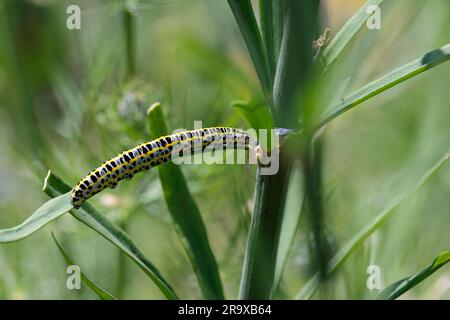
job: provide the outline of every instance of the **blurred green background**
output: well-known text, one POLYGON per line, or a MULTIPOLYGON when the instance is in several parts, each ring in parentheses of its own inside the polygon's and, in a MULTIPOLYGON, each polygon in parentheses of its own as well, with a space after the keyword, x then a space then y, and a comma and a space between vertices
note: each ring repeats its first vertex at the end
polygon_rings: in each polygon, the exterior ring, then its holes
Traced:
MULTIPOLYGON (((232 105, 233 100, 257 101, 262 93, 243 41, 226 1, 200 0, 110 1, 0 0, 0 229, 18 225, 48 198, 41 190, 44 178, 49 169, 73 184, 103 161, 148 139, 145 114, 150 104, 160 100, 170 127, 192 129, 194 120, 202 120, 204 126, 231 126, 248 128, 242 116, 232 105), (66 7, 77 3, 81 9, 81 30, 68 30, 66 7), (127 57, 127 15, 131 10, 134 53, 132 64, 127 57)), ((409 179, 437 161, 450 147, 450 64, 445 63, 382 94, 335 120, 325 129, 324 174, 326 221, 333 244, 337 249, 380 212, 386 202, 404 189, 409 179)), ((86 288, 71 291, 66 288, 65 266, 50 235, 53 230, 84 273, 101 286, 120 298, 141 299, 164 298, 153 283, 112 245, 69 215, 65 215, 25 240, 0 246, 0 299, 92 299, 96 296, 86 288)), ((439 252, 450 249, 450 170, 447 166, 398 207, 390 220, 364 243, 319 293, 320 298, 357 299, 374 298, 378 291, 366 288, 367 267, 372 264, 380 266, 384 285, 418 272, 430 263, 439 252)), ((334 68, 326 85, 334 89, 336 101, 386 72, 448 42, 450 31, 450 3, 446 0, 423 1, 390 0, 382 10, 382 29, 371 31, 364 27, 334 68)), ((126 230, 163 274, 182 298, 201 298, 195 276, 171 223, 156 171, 150 171, 90 200, 99 210, 126 230)), ((236 298, 238 289, 254 188, 254 168, 247 166, 186 166, 182 169, 200 208, 219 267, 227 298, 236 298)), ((292 298, 310 277, 308 243, 310 239, 306 218, 302 215, 294 246, 277 297, 292 298)), ((450 298, 450 269, 445 267, 403 297, 414 299, 450 298)), ((331 36, 365 1, 332 0, 322 2, 325 25, 331 27, 331 36)), ((287 211, 299 211, 299 192, 288 198, 287 211)), ((296 172, 293 182, 301 181, 296 172)))

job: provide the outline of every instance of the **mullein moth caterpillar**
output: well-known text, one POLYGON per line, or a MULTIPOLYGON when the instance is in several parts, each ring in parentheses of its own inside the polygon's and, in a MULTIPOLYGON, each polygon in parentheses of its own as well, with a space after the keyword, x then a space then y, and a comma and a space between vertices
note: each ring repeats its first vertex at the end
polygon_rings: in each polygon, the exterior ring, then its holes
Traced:
POLYGON ((123 152, 111 159, 105 162, 100 166, 92 171, 77 183, 77 185, 73 188, 71 201, 74 208, 79 208, 83 202, 106 188, 115 188, 120 180, 126 179, 130 179, 136 174, 172 160, 172 156, 179 150, 183 151, 188 150, 194 153, 205 149, 206 147, 215 145, 222 146, 226 148, 243 149, 249 150, 250 142, 250 135, 246 132, 239 129, 224 127, 213 127, 181 132, 166 136, 161 137, 139 145, 132 149, 123 152))

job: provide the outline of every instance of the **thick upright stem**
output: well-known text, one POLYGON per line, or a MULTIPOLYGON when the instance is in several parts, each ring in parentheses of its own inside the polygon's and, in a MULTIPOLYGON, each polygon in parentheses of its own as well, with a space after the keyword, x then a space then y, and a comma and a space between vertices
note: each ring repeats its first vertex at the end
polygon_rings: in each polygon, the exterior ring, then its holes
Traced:
POLYGON ((320 280, 325 278, 327 271, 327 263, 330 257, 330 249, 329 244, 325 235, 324 224, 324 213, 322 189, 322 158, 323 147, 322 143, 323 137, 321 137, 316 140, 310 139, 305 143, 306 147, 302 156, 302 161, 305 190, 306 190, 306 199, 313 238, 313 265, 315 269, 319 270, 320 280))
MULTIPOLYGON (((270 299, 272 293, 277 254, 286 196, 293 160, 290 152, 291 148, 286 147, 280 154, 280 168, 277 174, 268 176, 261 175, 262 170, 258 170, 257 175, 254 209, 248 238, 240 290, 240 299, 270 299)), ((283 7, 285 8, 283 38, 279 55, 273 88, 273 100, 275 108, 275 122, 278 127, 293 128, 297 127, 301 109, 298 105, 298 97, 302 92, 312 61, 312 52, 311 48, 317 26, 318 0, 303 1, 291 0, 285 0, 283 7)))
POLYGON ((135 73, 135 33, 134 18, 132 13, 129 9, 125 7, 123 13, 123 22, 125 37, 126 49, 125 47, 126 52, 125 53, 126 57, 127 69, 127 76, 133 76, 135 73))
POLYGON ((289 157, 280 156, 280 171, 275 175, 261 175, 261 170, 258 170, 254 203, 254 208, 247 242, 246 253, 241 281, 240 294, 240 299, 267 299, 271 296, 277 255, 279 234, 280 232, 288 184, 293 161, 289 157))

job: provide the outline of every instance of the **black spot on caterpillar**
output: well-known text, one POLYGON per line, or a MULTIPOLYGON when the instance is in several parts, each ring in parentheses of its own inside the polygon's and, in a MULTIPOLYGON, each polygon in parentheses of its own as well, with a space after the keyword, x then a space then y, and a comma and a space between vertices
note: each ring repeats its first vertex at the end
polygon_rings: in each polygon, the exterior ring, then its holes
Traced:
POLYGON ((71 201, 74 208, 79 208, 83 202, 108 187, 115 188, 118 182, 124 179, 130 179, 138 172, 147 170, 161 164, 169 162, 172 158, 172 154, 185 155, 186 149, 192 153, 199 151, 203 151, 207 146, 218 146, 222 145, 226 148, 241 149, 248 149, 250 144, 250 137, 247 132, 239 129, 224 127, 213 127, 182 132, 158 138, 154 140, 141 144, 134 148, 123 152, 111 159, 107 161, 91 172, 81 180, 77 184, 73 189, 71 201))

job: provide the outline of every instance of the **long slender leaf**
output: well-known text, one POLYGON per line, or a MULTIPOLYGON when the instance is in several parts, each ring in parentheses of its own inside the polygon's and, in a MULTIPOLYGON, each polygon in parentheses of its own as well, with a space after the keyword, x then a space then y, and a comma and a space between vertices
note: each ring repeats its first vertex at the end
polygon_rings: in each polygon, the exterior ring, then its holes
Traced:
MULTIPOLYGON (((380 213, 356 235, 342 247, 336 255, 329 261, 327 269, 327 274, 331 274, 338 268, 354 253, 356 249, 360 247, 369 236, 383 225, 392 214, 397 206, 409 196, 417 190, 435 173, 446 164, 450 157, 450 151, 421 176, 417 183, 412 185, 400 195, 389 203, 384 210, 380 213)), ((317 272, 307 283, 297 295, 295 299, 310 299, 318 287, 320 282, 320 277, 317 272)))
POLYGON ((265 94, 269 96, 272 91, 272 79, 270 75, 269 67, 264 52, 264 48, 257 22, 255 18, 250 0, 227 0, 249 51, 252 60, 260 81, 262 87, 265 94))
POLYGON ((367 10, 369 6, 374 5, 380 6, 384 0, 369 0, 350 18, 338 32, 335 37, 333 37, 328 46, 324 49, 323 54, 325 62, 326 67, 332 64, 342 53, 356 34, 363 26, 367 20, 370 15, 367 10))
MULTIPOLYGON (((169 284, 162 276, 155 266, 146 258, 142 252, 129 236, 112 222, 98 212, 88 203, 84 203, 80 209, 76 210, 69 210, 74 217, 94 230, 116 246, 134 261, 153 281, 165 296, 169 299, 177 299, 177 296, 169 284)), ((58 197, 60 194, 65 193, 72 188, 53 173, 49 172, 46 178, 43 191, 51 197, 58 197)))
MULTIPOLYGON (((99 287, 88 278, 81 272, 80 271, 81 280, 102 300, 116 300, 116 298, 105 290, 99 287)), ((54 234, 52 232, 52 237, 59 250, 67 265, 74 265, 73 261, 72 260, 65 251, 61 244, 58 242, 54 234)))
POLYGON ((424 269, 420 272, 412 276, 405 278, 394 283, 390 285, 386 288, 378 295, 377 299, 382 299, 391 300, 395 299, 414 287, 427 278, 450 261, 450 251, 444 251, 435 258, 431 265, 424 269))
POLYGON ((450 58, 450 44, 447 44, 442 47, 429 52, 418 58, 390 72, 378 79, 368 84, 343 100, 336 106, 320 121, 319 129, 340 115, 365 101, 398 84, 438 65, 446 61, 450 58))
POLYGON ((72 209, 71 200, 70 202, 71 197, 70 193, 66 193, 46 202, 21 224, 11 228, 0 230, 0 243, 12 242, 15 241, 20 240, 29 236, 50 222, 72 209))
MULTIPOLYGON (((180 168, 173 163, 169 163, 158 167, 158 171, 166 202, 173 219, 176 229, 189 258, 196 275, 205 298, 210 299, 224 299, 224 296, 217 263, 208 240, 207 232, 197 205, 189 190, 186 180, 180 168)), ((160 104, 156 103, 148 110, 148 121, 152 136, 156 137, 168 134, 168 129, 164 119, 160 104)))
POLYGON ((263 41, 270 73, 272 80, 275 76, 275 73, 279 50, 280 50, 283 28, 283 23, 282 0, 273 0, 269 1, 261 0, 259 2, 262 37, 263 41))

